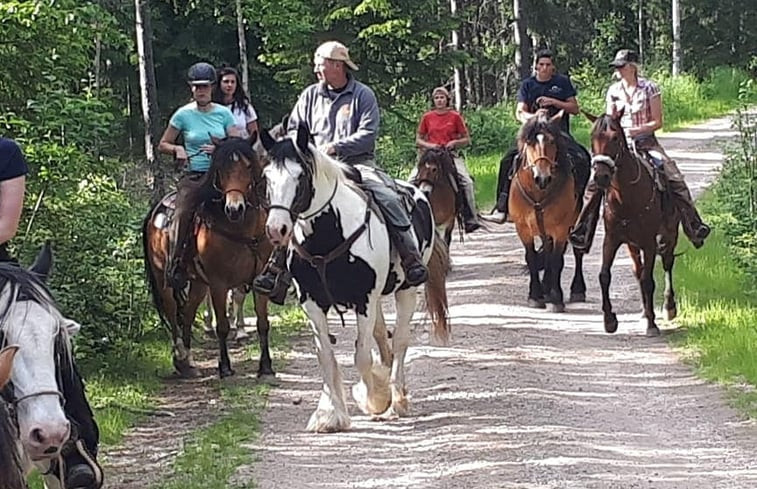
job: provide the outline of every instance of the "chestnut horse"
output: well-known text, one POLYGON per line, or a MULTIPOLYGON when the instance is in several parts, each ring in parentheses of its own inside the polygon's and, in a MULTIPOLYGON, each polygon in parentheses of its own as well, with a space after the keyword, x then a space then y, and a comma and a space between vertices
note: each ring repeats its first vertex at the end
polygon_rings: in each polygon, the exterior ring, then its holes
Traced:
MULTIPOLYGON (((544 308, 548 302, 554 312, 563 312, 565 308, 561 283, 561 276, 564 266, 564 257, 570 229, 575 222, 582 206, 582 200, 576 189, 583 188, 585 182, 576 182, 572 169, 567 161, 567 137, 560 131, 560 121, 563 111, 550 118, 542 111, 527 121, 521 128, 517 137, 520 154, 518 169, 512 181, 509 197, 509 212, 519 237, 526 250, 526 261, 530 275, 528 302, 529 307, 544 308), (537 251, 535 244, 536 237, 541 240, 541 249, 537 251), (539 272, 544 269, 542 280, 539 272)), ((575 272, 571 287, 570 302, 584 301, 586 288, 583 275, 583 253, 574 249, 575 263, 575 272)))
POLYGON ((432 208, 435 224, 443 235, 448 247, 451 241, 451 236, 457 220, 459 229, 462 229, 462 197, 460 193, 461 185, 454 162, 452 153, 445 148, 433 148, 424 151, 419 159, 415 175, 411 182, 415 185, 426 195, 432 208))
POLYGON ((656 255, 660 253, 665 274, 664 310, 668 319, 673 319, 677 312, 672 276, 680 217, 671 204, 670 199, 657 187, 652 168, 628 147, 623 129, 620 125, 621 112, 615 114, 596 117, 586 114, 593 123, 591 138, 593 156, 592 161, 595 183, 604 194, 605 202, 604 219, 605 231, 600 278, 605 332, 612 333, 618 329, 618 321, 609 298, 609 288, 611 280, 611 268, 620 244, 626 244, 632 261, 634 273, 640 285, 644 314, 647 324, 647 335, 654 336, 659 335, 659 329, 655 323, 654 300, 655 284, 653 274, 656 255))
MULTIPOLYGON (((238 138, 228 138, 224 140, 213 140, 216 145, 210 169, 199 181, 191 183, 196 212, 194 239, 190 242, 196 257, 188 265, 189 293, 172 290, 165 279, 165 269, 168 258, 169 236, 167 226, 156 227, 167 213, 165 203, 159 203, 150 210, 143 224, 143 240, 146 272, 154 304, 164 324, 169 325, 172 333, 174 366, 182 376, 193 376, 195 372, 191 357, 191 331, 197 308, 209 290, 216 319, 216 330, 219 346, 219 373, 222 378, 233 374, 228 353, 227 340, 230 327, 226 309, 227 294, 230 289, 250 283, 262 270, 273 249, 265 235, 266 213, 262 206, 261 193, 265 190, 260 161, 249 140, 238 138)), ((257 376, 273 375, 268 340, 269 326, 267 297, 255 293, 255 306, 261 353, 257 376)))

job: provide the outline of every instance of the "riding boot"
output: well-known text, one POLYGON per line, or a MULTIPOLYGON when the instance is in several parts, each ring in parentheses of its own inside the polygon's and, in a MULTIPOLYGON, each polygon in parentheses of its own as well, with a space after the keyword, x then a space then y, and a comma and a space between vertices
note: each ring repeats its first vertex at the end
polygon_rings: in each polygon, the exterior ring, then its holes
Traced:
POLYGON ((461 190, 459 197, 462 199, 463 204, 462 208, 465 233, 472 233, 481 227, 476 213, 472 186, 465 185, 461 190))
POLYGON ((428 271, 423 262, 410 229, 402 230, 389 227, 390 237, 400 256, 401 265, 405 273, 405 279, 409 286, 417 286, 425 282, 428 277, 428 271))
MULTIPOLYGON (((66 401, 64 409, 71 425, 71 434, 62 451, 64 470, 64 482, 63 487, 70 489, 99 489, 103 484, 103 473, 102 469, 96 460, 99 440, 99 430, 92 411, 84 393, 84 384, 76 366, 73 362, 69 367, 64 365, 66 371, 71 373, 62 376, 63 395, 66 401)), ((60 469, 56 474, 60 478, 60 469)))
POLYGON ((291 275, 287 267, 286 259, 287 257, 287 248, 282 246, 274 249, 268 262, 263 272, 254 279, 252 284, 253 290, 263 295, 268 296, 271 301, 282 306, 285 301, 287 291, 291 283, 291 275))
POLYGON ((677 179, 673 180, 669 178, 668 185, 673 196, 676 207, 681 215, 682 225, 684 232, 695 248, 699 248, 703 245, 711 230, 709 226, 703 222, 695 206, 692 198, 685 181, 677 179))
POLYGON ((572 246, 577 250, 587 253, 589 252, 592 244, 598 222, 600 206, 603 194, 599 191, 595 182, 592 179, 588 184, 584 193, 584 205, 574 228, 570 233, 569 240, 572 246))
POLYGON ((186 257, 187 253, 189 228, 193 217, 193 213, 177 207, 175 214, 169 228, 169 259, 166 268, 166 280, 171 288, 179 291, 183 290, 186 286, 188 278, 186 268, 186 257))

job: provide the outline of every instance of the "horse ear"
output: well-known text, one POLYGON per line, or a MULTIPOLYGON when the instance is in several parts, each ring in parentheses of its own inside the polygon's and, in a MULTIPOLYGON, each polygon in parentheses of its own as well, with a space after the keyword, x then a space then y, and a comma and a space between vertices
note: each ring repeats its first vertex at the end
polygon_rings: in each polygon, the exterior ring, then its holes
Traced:
POLYGON ((266 151, 270 151, 275 144, 276 143, 269 133, 269 131, 261 128, 261 130, 258 135, 261 143, 266 151))
POLYGON ((81 329, 81 325, 77 322, 73 320, 67 318, 63 318, 63 322, 62 326, 67 332, 70 337, 75 336, 81 329))
POLYGON ((562 119, 565 113, 564 109, 562 109, 552 117, 549 120, 549 124, 559 123, 562 119))
POLYGON ((304 123, 299 123, 297 130, 296 143, 301 152, 304 153, 308 150, 308 145, 311 139, 311 137, 307 127, 304 123))
POLYGON ((0 389, 2 389, 7 383, 10 378, 11 371, 13 359, 15 355, 18 350, 18 346, 7 346, 0 351, 0 389))
POLYGON ((594 115, 583 109, 581 109, 581 113, 592 123, 594 123, 598 118, 598 117, 594 115))
POLYGON ((625 106, 622 107, 618 110, 613 104, 613 111, 611 115, 612 119, 616 121, 620 121, 622 118, 624 114, 625 110, 625 106))
POLYGON ((37 256, 29 271, 36 275, 42 282, 46 282, 52 267, 53 260, 51 244, 48 239, 44 244, 37 256))
POLYGON ((217 146, 221 144, 223 140, 223 139, 217 137, 212 135, 210 135, 210 138, 213 145, 217 146))

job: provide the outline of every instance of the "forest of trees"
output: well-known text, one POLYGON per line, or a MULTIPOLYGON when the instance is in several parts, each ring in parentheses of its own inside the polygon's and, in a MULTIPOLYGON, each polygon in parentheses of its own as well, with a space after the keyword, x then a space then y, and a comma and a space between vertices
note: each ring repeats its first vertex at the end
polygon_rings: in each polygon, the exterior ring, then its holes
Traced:
POLYGON ((312 81, 312 52, 322 40, 343 40, 360 66, 359 79, 375 89, 382 109, 404 117, 398 107, 427 96, 433 86, 450 82, 458 69, 462 107, 469 112, 511 100, 522 76, 530 71, 534 49, 549 47, 556 53, 559 70, 569 73, 602 68, 621 46, 638 49, 647 67, 671 69, 675 44, 681 71, 702 76, 715 66, 730 65, 757 72, 757 12, 751 0, 682 0, 637 0, 629 3, 616 0, 448 0, 337 0, 317 1, 295 0, 136 0, 132 3, 117 0, 0 1, 0 134, 20 141, 32 167, 22 229, 14 242, 15 251, 25 263, 44 239, 53 239, 58 259, 53 284, 65 309, 89 326, 82 347, 99 349, 138 338, 147 326, 149 310, 143 283, 139 228, 147 204, 170 170, 170 161, 154 161, 144 135, 160 135, 170 114, 189 97, 184 73, 196 61, 247 67, 250 94, 264 126, 270 126, 288 112, 301 88, 312 81), (674 29, 672 18, 680 18, 680 26, 674 29), (677 44, 672 33, 681 33, 677 44))

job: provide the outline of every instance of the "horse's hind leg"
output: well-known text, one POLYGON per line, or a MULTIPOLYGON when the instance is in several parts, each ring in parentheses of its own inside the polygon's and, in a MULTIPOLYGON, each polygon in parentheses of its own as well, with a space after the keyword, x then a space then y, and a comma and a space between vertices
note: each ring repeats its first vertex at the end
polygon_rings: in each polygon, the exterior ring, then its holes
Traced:
POLYGON ((261 352, 260 355, 258 371, 257 377, 271 377, 275 375, 272 365, 269 346, 269 337, 270 325, 268 315, 268 297, 260 294, 254 293, 254 300, 256 315, 256 323, 261 352))
POLYGON ((670 246, 670 250, 667 250, 662 256, 662 263, 664 271, 665 283, 663 309, 664 310, 666 319, 670 321, 677 317, 677 306, 673 283, 673 270, 675 258, 674 246, 670 246))
POLYGON ((586 302, 586 287, 583 270, 583 263, 584 253, 573 248, 573 252, 575 260, 575 267, 574 276, 572 281, 569 302, 573 303, 578 302, 586 302))
POLYGON ((244 309, 244 305, 246 294, 244 287, 238 287, 231 290, 230 295, 231 296, 230 300, 231 304, 230 311, 230 315, 233 319, 233 328, 236 328, 238 332, 237 337, 240 337, 243 333, 245 325, 244 309))
POLYGON ((376 322, 373 332, 373 336, 379 351, 381 362, 386 368, 390 369, 392 362, 392 355, 391 348, 389 344, 389 338, 385 320, 381 307, 378 307, 376 322))
POLYGON ((379 297, 373 296, 369 300, 365 315, 357 314, 357 336, 354 359, 356 367, 360 375, 360 380, 353 388, 352 392, 355 400, 362 411, 367 414, 378 414, 384 412, 390 404, 391 398, 389 388, 389 369, 380 363, 374 365, 371 349, 372 343, 371 339, 375 333, 375 329, 380 301, 379 297))
POLYGON ((391 406, 378 417, 385 420, 406 416, 409 412, 409 406, 405 376, 404 363, 406 354, 411 338, 410 323, 416 304, 416 289, 413 287, 395 292, 396 306, 396 325, 392 339, 393 358, 390 381, 391 393, 391 406))
POLYGON ((228 317, 226 313, 226 302, 228 289, 218 288, 211 290, 211 295, 216 321, 216 334, 218 339, 219 351, 218 370, 220 378, 224 378, 234 374, 231 364, 228 349, 228 339, 230 327, 228 317))
POLYGON ((546 300, 550 305, 551 312, 565 312, 564 298, 561 283, 561 277, 564 266, 564 253, 567 245, 566 241, 561 243, 555 243, 547 249, 546 253, 545 282, 547 295, 546 300))
POLYGON ((312 413, 307 426, 307 431, 318 432, 335 432, 347 430, 350 426, 350 419, 347 409, 342 376, 329 340, 327 317, 325 313, 315 302, 308 300, 303 305, 309 320, 314 337, 318 361, 321 369, 324 382, 317 409, 312 413))
POLYGON ((620 244, 615 241, 610 239, 606 233, 603 245, 603 253, 602 264, 599 276, 599 280, 601 288, 602 300, 602 308, 604 315, 604 328, 607 333, 613 333, 617 331, 618 325, 617 315, 613 312, 609 294, 609 289, 611 281, 611 268, 620 244))

